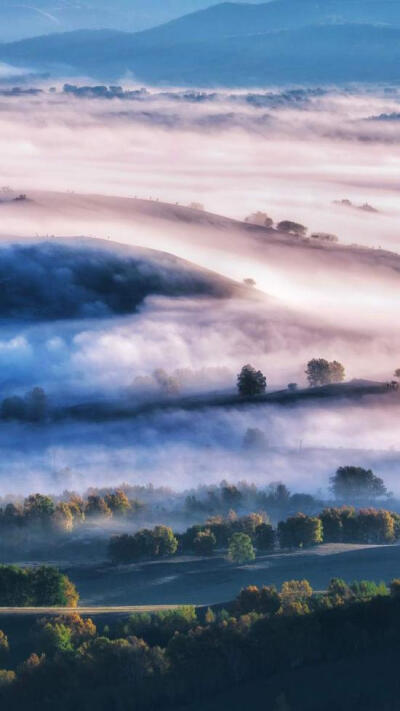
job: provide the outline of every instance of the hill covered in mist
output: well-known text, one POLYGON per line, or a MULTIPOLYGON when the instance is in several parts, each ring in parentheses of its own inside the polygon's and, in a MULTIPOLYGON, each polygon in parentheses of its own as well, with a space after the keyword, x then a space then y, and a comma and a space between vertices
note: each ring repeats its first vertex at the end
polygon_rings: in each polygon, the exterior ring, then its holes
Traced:
POLYGON ((99 240, 72 240, 68 241, 24 242, 3 245, 0 249, 0 281, 2 288, 0 318, 49 320, 53 319, 99 317, 134 313, 147 296, 228 298, 240 289, 232 282, 164 253, 138 248, 123 247, 114 244, 113 248, 99 240))

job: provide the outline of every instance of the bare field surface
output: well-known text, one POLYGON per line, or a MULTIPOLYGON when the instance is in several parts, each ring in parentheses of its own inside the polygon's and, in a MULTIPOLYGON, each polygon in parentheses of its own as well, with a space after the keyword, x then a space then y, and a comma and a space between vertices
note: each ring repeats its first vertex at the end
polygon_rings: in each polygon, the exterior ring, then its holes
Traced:
POLYGON ((81 595, 81 606, 79 610, 116 606, 166 606, 187 604, 206 605, 222 603, 232 600, 245 585, 280 585, 286 580, 307 578, 315 590, 324 590, 332 577, 341 577, 349 582, 362 579, 389 581, 400 574, 400 545, 376 546, 345 544, 327 544, 314 549, 290 553, 273 554, 259 557, 251 564, 235 566, 227 562, 222 556, 208 559, 184 557, 156 562, 123 566, 95 565, 68 566, 63 569, 76 585, 81 595))

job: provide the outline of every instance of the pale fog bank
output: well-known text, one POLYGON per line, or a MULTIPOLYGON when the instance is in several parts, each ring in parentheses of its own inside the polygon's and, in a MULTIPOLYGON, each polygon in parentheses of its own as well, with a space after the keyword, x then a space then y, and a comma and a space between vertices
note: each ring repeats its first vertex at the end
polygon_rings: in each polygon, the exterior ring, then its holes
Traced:
MULTIPOLYGON (((0 181, 18 191, 44 189, 159 199, 166 202, 186 204, 195 201, 202 202, 209 211, 240 219, 257 210, 265 210, 274 220, 290 219, 305 223, 311 230, 335 232, 343 241, 394 248, 398 245, 398 184, 400 149, 399 93, 397 89, 358 91, 320 91, 228 93, 138 91, 132 99, 81 97, 58 90, 52 93, 45 86, 43 93, 28 95, 5 90, 0 97, 0 148, 2 157, 0 181), (371 213, 333 203, 348 198, 356 207, 369 203, 380 212, 371 213)), ((66 226, 55 224, 59 233, 70 233, 66 226)), ((6 220, 1 230, 14 230, 6 220)), ((92 232, 103 236, 94 222, 92 232)), ((76 225, 75 234, 82 234, 82 226, 76 225)), ((113 228, 112 239, 122 240, 113 228)))
MULTIPOLYGON (((21 396, 37 385, 45 390, 53 407, 100 398, 155 398, 166 383, 186 394, 234 389, 238 370, 247 362, 264 371, 270 391, 291 383, 306 384, 305 363, 315 356, 343 362, 347 377, 390 381, 399 362, 398 300, 400 264, 398 253, 400 133, 397 92, 300 92, 298 99, 278 92, 260 92, 256 101, 247 94, 184 95, 180 92, 139 92, 137 99, 81 97, 47 89, 42 93, 0 92, 0 205, 2 244, 0 251, 0 362, 3 372, 1 397, 21 396), (313 231, 334 233, 341 241, 325 243, 242 222, 259 209, 274 220, 296 220, 313 231), (116 241, 135 250, 122 256, 116 241)), ((331 400, 322 406, 244 408, 195 412, 160 413, 107 424, 41 424, 0 422, 3 457, 0 467, 0 492, 83 489, 90 485, 155 482, 179 488, 202 483, 247 479, 263 485, 281 479, 296 491, 326 490, 329 477, 340 464, 370 465, 398 493, 398 405, 368 398, 356 403, 331 400), (248 429, 259 428, 266 439, 264 449, 252 452, 242 446, 248 429)))
POLYGON ((207 409, 198 412, 170 411, 104 424, 73 423, 38 425, 3 423, 0 428, 0 439, 3 455, 0 467, 0 495, 29 493, 39 491, 59 494, 66 489, 82 492, 91 486, 117 486, 121 484, 168 486, 178 491, 200 485, 213 485, 225 479, 233 483, 246 480, 262 487, 281 480, 294 492, 306 492, 327 496, 329 488, 329 479, 339 466, 350 465, 370 467, 383 478, 388 488, 398 497, 400 490, 400 451, 398 447, 398 430, 399 404, 367 398, 357 403, 339 400, 324 404, 289 407, 258 407, 207 409), (249 446, 246 434, 249 429, 258 430, 257 445, 249 446))

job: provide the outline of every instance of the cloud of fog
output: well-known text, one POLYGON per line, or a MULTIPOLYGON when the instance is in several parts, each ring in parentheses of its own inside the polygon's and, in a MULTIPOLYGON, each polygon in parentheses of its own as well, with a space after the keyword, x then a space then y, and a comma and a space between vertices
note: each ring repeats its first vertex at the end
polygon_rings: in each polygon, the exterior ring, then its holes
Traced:
MULTIPOLYGON (((57 93, 28 96, 0 96, 0 182, 17 192, 2 192, 0 210, 2 235, 93 235, 136 246, 162 249, 231 279, 255 278, 261 293, 226 294, 221 282, 170 261, 155 273, 157 287, 139 289, 128 312, 120 307, 121 283, 108 282, 103 263, 117 262, 130 298, 138 287, 137 263, 128 273, 119 256, 98 259, 91 272, 79 251, 69 260, 59 252, 57 268, 30 260, 20 246, 0 274, 6 280, 15 265, 16 288, 8 289, 5 280, 0 342, 3 394, 21 393, 35 384, 44 386, 55 403, 97 396, 140 396, 136 383, 160 368, 173 375, 177 370, 190 370, 190 390, 233 387, 238 369, 248 361, 265 371, 270 388, 285 386, 290 381, 304 382, 304 365, 314 355, 344 361, 348 377, 390 378, 398 362, 398 257, 384 253, 298 242, 204 213, 174 209, 174 203, 203 202, 208 210, 239 219, 260 208, 276 219, 295 219, 315 230, 337 233, 344 242, 396 248, 398 217, 399 123, 365 119, 398 110, 398 94, 333 92, 299 101, 249 102, 246 96, 223 96, 200 102, 152 94, 136 105, 120 100, 79 99, 57 93), (347 197, 357 204, 372 203, 380 212, 368 213, 333 203, 347 197), (79 281, 80 274, 96 276, 95 288, 79 281), (118 199, 135 196, 161 200, 150 203, 118 199), (32 200, 12 199, 22 191, 32 200), (196 298, 206 282, 206 298, 196 298), (40 302, 44 319, 34 314, 40 302)), ((396 440, 397 409, 366 405, 292 408, 265 408, 195 413, 176 412, 107 425, 51 425, 42 428, 1 423, 0 434, 4 455, 0 470, 0 490, 7 493, 11 480, 20 490, 78 488, 121 481, 167 483, 177 488, 203 482, 246 479, 263 483, 284 479, 297 490, 322 488, 337 465, 349 463, 373 465, 394 490, 398 467, 396 440), (248 427, 260 427, 271 446, 263 455, 243 451, 241 442, 248 427), (72 473, 56 475, 67 466, 72 473)))
POLYGON ((299 101, 277 100, 266 110, 264 106, 246 101, 246 95, 220 95, 209 101, 184 101, 153 93, 138 101, 79 99, 58 93, 27 97, 2 97, 0 118, 1 180, 17 189, 47 188, 130 196, 155 197, 171 202, 200 199, 210 210, 240 218, 256 209, 266 209, 274 219, 286 218, 304 221, 311 229, 336 231, 345 241, 389 245, 396 242, 395 220, 399 214, 397 189, 399 122, 365 121, 371 116, 398 110, 398 95, 373 93, 351 94, 333 92, 299 101), (331 202, 345 196, 361 204, 367 200, 383 211, 380 217, 346 212, 331 202))
POLYGON ((398 405, 366 400, 358 404, 337 401, 334 410, 331 405, 303 405, 292 408, 281 407, 249 408, 195 412, 172 411, 143 416, 131 421, 101 425, 75 424, 53 425, 43 428, 6 425, 1 428, 0 435, 3 457, 0 466, 0 495, 38 490, 59 493, 66 488, 82 491, 89 486, 115 486, 125 481, 132 484, 152 483, 179 489, 226 480, 236 482, 245 479, 263 486, 281 479, 294 491, 327 493, 330 477, 339 465, 354 464, 370 467, 384 478, 389 488, 399 495, 400 457, 397 434, 398 405), (253 451, 243 447, 243 439, 248 427, 260 429, 266 435, 266 449, 253 451))

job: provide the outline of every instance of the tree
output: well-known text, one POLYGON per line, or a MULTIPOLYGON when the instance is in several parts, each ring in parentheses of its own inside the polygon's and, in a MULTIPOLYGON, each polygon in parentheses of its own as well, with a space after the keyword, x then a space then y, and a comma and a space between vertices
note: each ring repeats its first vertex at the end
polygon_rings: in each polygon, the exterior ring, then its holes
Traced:
POLYGON ((395 370, 394 375, 395 377, 400 378, 400 368, 399 368, 395 370))
POLYGON ((238 614, 246 614, 252 612, 271 615, 276 613, 280 609, 281 605, 280 598, 275 586, 263 586, 261 589, 256 586, 249 586, 242 589, 235 601, 235 606, 238 614))
POLYGON ((240 491, 236 486, 228 484, 227 482, 221 482, 221 496, 223 504, 225 509, 230 509, 234 508, 239 507, 242 501, 243 497, 242 493, 240 491))
POLYGON ((299 223, 287 220, 283 220, 285 221, 280 221, 277 225, 277 230, 283 232, 284 232, 298 236, 304 237, 307 232, 307 227, 299 223))
POLYGON ((323 526, 324 538, 324 542, 339 542, 343 540, 343 524, 341 512, 341 509, 332 507, 324 509, 319 516, 323 526))
POLYGON ((178 542, 170 527, 159 525, 154 528, 152 533, 153 537, 154 555, 162 557, 172 555, 177 551, 178 546, 178 542))
POLYGON ((330 382, 331 383, 343 382, 345 378, 345 369, 343 365, 339 362, 335 360, 330 363, 329 362, 330 382))
POLYGON ((345 375, 345 370, 343 365, 337 361, 328 362, 326 359, 321 358, 317 359, 313 359, 309 361, 305 372, 311 387, 321 386, 337 382, 343 382, 345 375))
POLYGON ((395 527, 393 518, 389 511, 383 510, 370 509, 361 509, 358 514, 358 528, 359 540, 366 543, 391 543, 395 538, 395 527))
POLYGON ((265 614, 272 615, 277 613, 281 606, 281 600, 278 592, 275 586, 263 586, 260 592, 260 596, 259 609, 260 613, 265 614))
POLYGON ((260 370, 256 371, 254 367, 247 363, 242 369, 237 378, 237 385, 240 396, 251 397, 264 393, 267 385, 265 376, 263 374, 260 370))
POLYGON ((323 542, 323 530, 321 520, 317 517, 311 517, 299 512, 294 516, 290 517, 284 521, 279 522, 278 527, 278 537, 281 548, 294 547, 306 547, 319 544, 323 542))
POLYGON ((235 607, 239 615, 246 614, 253 612, 259 612, 260 602, 260 589, 256 586, 249 586, 242 588, 235 601, 235 607))
POLYGON ((76 607, 79 599, 79 596, 75 587, 71 581, 57 569, 51 566, 41 566, 32 570, 31 574, 32 580, 32 588, 35 606, 57 606, 76 607))
POLYGON ((55 505, 51 497, 42 495, 38 493, 37 494, 31 495, 24 500, 24 518, 31 523, 38 523, 44 526, 49 525, 52 517, 55 511, 55 505))
POLYGON ((355 581, 350 585, 350 589, 353 594, 356 601, 370 600, 371 599, 378 596, 389 596, 389 590, 384 582, 376 583, 374 581, 362 580, 360 581, 355 581))
POLYGON ((251 539, 247 534, 241 533, 235 533, 230 540, 228 550, 228 559, 232 562, 241 564, 255 560, 255 553, 251 539))
POLYGON ((256 531, 259 526, 265 522, 265 514, 257 513, 250 513, 249 515, 243 516, 239 518, 233 522, 233 527, 236 532, 240 532, 245 533, 253 539, 255 535, 256 531))
POLYGON ((147 529, 142 529, 133 535, 126 534, 116 535, 112 536, 109 545, 108 552, 111 559, 114 563, 130 563, 145 557, 159 557, 173 555, 176 551, 178 547, 178 541, 171 528, 164 526, 156 526, 153 530, 147 529))
POLYGON ((215 549, 216 545, 216 538, 214 534, 208 529, 198 532, 193 542, 193 548, 196 555, 206 556, 212 555, 215 549))
POLYGON ((112 516, 112 512, 107 504, 103 498, 97 495, 90 495, 88 497, 85 509, 85 513, 86 517, 102 517, 109 518, 112 516))
POLYGON ((305 604, 312 597, 313 591, 311 585, 307 580, 303 579, 304 580, 293 580, 284 582, 281 587, 280 597, 283 608, 284 607, 293 603, 305 604))
POLYGON ((330 477, 331 487, 332 491, 337 499, 370 499, 387 495, 387 490, 382 479, 374 475, 372 471, 356 466, 339 467, 334 476, 330 477))
POLYGON ((350 599, 352 595, 350 588, 344 580, 340 578, 332 578, 328 586, 327 591, 327 596, 333 599, 336 604, 342 604, 350 599))
POLYGON ((256 527, 255 534, 255 544, 258 550, 265 551, 270 551, 274 549, 275 543, 275 532, 271 524, 266 523, 262 523, 256 527))
POLYGON ((109 508, 114 516, 126 516, 132 508, 131 504, 125 492, 120 489, 118 489, 114 492, 106 494, 104 498, 106 504, 109 508))
POLYGON ((273 220, 264 212, 259 211, 249 215, 245 218, 245 222, 251 224, 255 225, 269 228, 273 226, 273 220))
POLYGON ((57 569, 51 566, 41 566, 37 568, 23 568, 12 565, 0 565, 0 606, 61 606, 76 607, 79 597, 75 587, 71 581, 57 569))
POLYGON ((36 635, 37 652, 38 651, 47 655, 53 655, 58 652, 69 652, 73 650, 72 639, 71 641, 72 634, 70 629, 65 624, 57 622, 51 622, 47 621, 39 630, 36 635))
POLYGON ((70 508, 68 504, 64 502, 57 503, 57 505, 52 517, 53 526, 58 533, 64 533, 71 532, 73 528, 73 516, 70 508))

